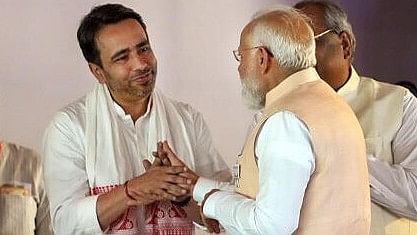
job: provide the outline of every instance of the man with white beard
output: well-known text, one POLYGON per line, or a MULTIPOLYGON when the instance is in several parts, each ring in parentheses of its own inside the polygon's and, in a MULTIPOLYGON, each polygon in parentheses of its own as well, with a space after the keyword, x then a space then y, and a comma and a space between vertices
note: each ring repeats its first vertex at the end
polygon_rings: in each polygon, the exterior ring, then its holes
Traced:
MULTIPOLYGON (((193 198, 201 204, 202 212, 206 217, 218 220, 229 233, 236 234, 368 234, 370 225, 370 203, 364 138, 359 123, 349 106, 320 78, 315 70, 315 42, 313 33, 304 16, 290 8, 278 8, 256 15, 242 31, 239 49, 233 52, 239 62, 239 73, 243 88, 243 95, 250 108, 262 108, 262 115, 248 137, 238 164, 234 167, 235 186, 222 183, 198 176, 190 170, 183 174, 193 181, 193 198)), ((159 146, 158 155, 164 161, 167 156, 173 166, 184 165, 165 141, 159 146)))

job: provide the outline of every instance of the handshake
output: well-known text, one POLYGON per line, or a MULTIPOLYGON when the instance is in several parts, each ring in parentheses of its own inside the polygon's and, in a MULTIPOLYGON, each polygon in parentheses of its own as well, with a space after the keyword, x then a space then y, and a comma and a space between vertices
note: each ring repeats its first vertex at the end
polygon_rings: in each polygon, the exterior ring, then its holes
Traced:
MULTIPOLYGON (((202 203, 201 207, 192 199, 194 186, 199 178, 197 174, 186 166, 184 162, 177 157, 166 141, 157 143, 157 151, 153 152, 154 160, 152 163, 148 160, 143 160, 143 165, 146 171, 145 173, 129 180, 125 183, 124 188, 128 200, 127 205, 132 206, 147 205, 159 200, 171 200, 173 204, 183 207, 187 214, 187 216, 197 223, 205 226, 210 233, 214 232, 219 234, 220 230, 217 220, 207 218, 203 215, 202 210, 205 200, 202 203)), ((212 191, 206 195, 205 199, 212 193, 212 191)))

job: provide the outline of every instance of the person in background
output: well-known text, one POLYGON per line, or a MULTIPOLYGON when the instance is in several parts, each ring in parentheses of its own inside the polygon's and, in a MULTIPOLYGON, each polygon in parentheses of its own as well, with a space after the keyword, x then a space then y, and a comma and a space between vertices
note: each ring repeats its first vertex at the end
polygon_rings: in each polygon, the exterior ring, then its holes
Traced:
POLYGON ((329 84, 351 107, 359 120, 366 140, 371 197, 372 201, 372 217, 371 234, 378 235, 387 234, 417 234, 417 174, 417 99, 407 90, 402 87, 381 82, 370 78, 359 76, 352 65, 355 50, 356 40, 346 14, 339 6, 329 1, 301 1, 294 6, 310 18, 316 39, 316 54, 317 62, 316 69, 321 78, 329 84))
MULTIPOLYGON (((243 96, 250 108, 263 110, 260 118, 248 137, 242 153, 235 168, 235 187, 194 174, 191 170, 185 173, 192 181, 194 199, 202 203, 202 211, 206 217, 218 220, 229 233, 242 235, 250 234, 368 234, 370 226, 370 206, 369 185, 366 162, 366 148, 364 139, 359 123, 351 109, 318 75, 314 67, 316 63, 314 34, 305 17, 293 9, 284 7, 266 10, 256 15, 243 29, 238 50, 234 51, 235 58, 240 61, 239 70, 243 96)), ((168 158, 171 164, 177 166, 187 165, 178 159, 166 141, 158 149, 158 155, 161 159, 168 158)))
POLYGON ((200 113, 188 105, 168 98, 155 88, 157 69, 157 61, 152 49, 146 26, 140 15, 131 9, 119 4, 106 4, 95 7, 82 19, 77 32, 78 41, 91 72, 98 82, 93 91, 58 112, 46 130, 43 144, 45 177, 51 208, 51 215, 54 228, 58 234, 99 234, 103 233, 124 234, 192 234, 194 230, 193 221, 201 222, 198 205, 187 197, 183 197, 187 192, 188 186, 179 186, 188 180, 178 174, 184 171, 184 167, 171 167, 142 165, 143 160, 154 160, 152 153, 156 148, 157 141, 167 139, 181 155, 190 168, 206 177, 225 180, 229 179, 231 175, 227 166, 213 145, 208 128, 200 113), (170 200, 161 200, 163 196, 170 200))
POLYGON ((46 235, 53 234, 50 221, 49 208, 49 204, 44 186, 41 161, 40 156, 33 150, 11 143, 0 140, 0 234, 31 235, 29 234, 46 235))

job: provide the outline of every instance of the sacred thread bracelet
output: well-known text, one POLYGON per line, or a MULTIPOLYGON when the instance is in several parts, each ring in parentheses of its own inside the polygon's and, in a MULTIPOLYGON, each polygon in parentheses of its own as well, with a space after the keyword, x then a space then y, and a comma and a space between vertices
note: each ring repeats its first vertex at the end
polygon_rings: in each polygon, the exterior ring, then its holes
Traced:
POLYGON ((127 197, 132 200, 135 200, 135 198, 134 198, 129 194, 128 185, 129 180, 127 180, 124 184, 124 191, 127 197))

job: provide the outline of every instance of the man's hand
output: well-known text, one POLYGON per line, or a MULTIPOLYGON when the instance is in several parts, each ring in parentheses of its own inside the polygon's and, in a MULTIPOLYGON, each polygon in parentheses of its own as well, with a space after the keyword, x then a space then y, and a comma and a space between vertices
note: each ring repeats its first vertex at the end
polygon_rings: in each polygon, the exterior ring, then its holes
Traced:
MULTIPOLYGON (((191 186, 190 196, 192 196, 192 192, 195 185, 199 177, 198 175, 185 165, 185 163, 177 157, 177 156, 172 150, 166 140, 165 142, 159 142, 157 151, 158 155, 161 159, 162 162, 167 162, 167 159, 172 166, 183 166, 187 167, 187 171, 180 174, 180 176, 182 176, 188 179, 187 183, 192 185, 191 186)), ((183 186, 184 188, 184 185, 180 185, 183 186)))
POLYGON ((127 203, 130 206, 142 204, 148 204, 158 200, 166 199, 175 200, 179 197, 187 195, 192 185, 186 182, 190 180, 180 175, 181 174, 186 172, 187 168, 180 166, 167 167, 163 166, 158 166, 148 166, 148 170, 143 174, 130 180, 129 181, 126 186, 130 196, 136 200, 131 200, 127 203))
POLYGON ((219 224, 216 220, 205 217, 202 213, 201 207, 199 206, 198 205, 196 201, 192 200, 187 206, 182 208, 186 211, 188 217, 194 221, 196 223, 207 228, 207 232, 211 233, 216 232, 214 233, 218 233, 220 232, 220 228, 219 224))

